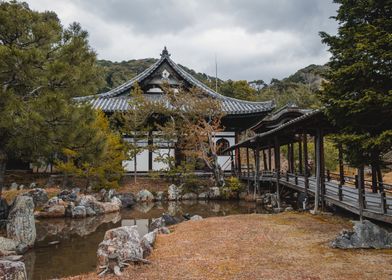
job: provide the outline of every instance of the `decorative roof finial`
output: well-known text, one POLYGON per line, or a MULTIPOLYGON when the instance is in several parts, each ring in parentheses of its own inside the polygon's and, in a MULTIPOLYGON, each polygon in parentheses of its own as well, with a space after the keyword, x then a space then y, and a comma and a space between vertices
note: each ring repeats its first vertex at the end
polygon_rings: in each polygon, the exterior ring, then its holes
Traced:
POLYGON ((170 55, 165 45, 163 51, 162 49, 161 57, 166 57, 164 56, 170 57, 170 55))

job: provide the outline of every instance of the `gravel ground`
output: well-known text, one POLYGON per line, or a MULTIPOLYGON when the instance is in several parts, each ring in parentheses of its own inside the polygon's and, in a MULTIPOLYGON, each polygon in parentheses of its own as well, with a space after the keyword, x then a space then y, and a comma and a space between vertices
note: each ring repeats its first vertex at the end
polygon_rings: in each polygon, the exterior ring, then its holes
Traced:
MULTIPOLYGON (((159 235, 153 254, 148 259, 153 263, 149 265, 132 265, 125 271, 121 279, 392 279, 392 250, 346 250, 332 249, 328 247, 329 242, 344 228, 348 228, 352 225, 345 219, 332 216, 313 216, 309 214, 293 213, 283 213, 277 215, 255 214, 208 218, 200 221, 191 221, 182 223, 174 227, 172 233, 168 235, 159 235)), ((95 272, 67 279, 92 279, 97 278, 95 272)), ((105 278, 120 279, 114 276, 105 278)))

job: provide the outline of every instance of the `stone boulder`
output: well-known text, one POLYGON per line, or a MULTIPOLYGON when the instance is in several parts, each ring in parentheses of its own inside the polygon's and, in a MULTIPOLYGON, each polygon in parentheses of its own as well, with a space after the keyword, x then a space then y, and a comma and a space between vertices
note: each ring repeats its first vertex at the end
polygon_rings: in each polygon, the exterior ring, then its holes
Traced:
POLYGON ((58 195, 58 197, 64 201, 70 202, 74 202, 77 201, 78 196, 80 192, 80 190, 79 188, 75 188, 70 191, 69 190, 65 190, 61 191, 58 195))
POLYGON ((104 214, 106 210, 105 211, 104 203, 99 202, 94 196, 90 195, 81 195, 78 204, 80 206, 88 207, 92 209, 97 215, 104 214))
POLYGON ((44 207, 47 207, 48 208, 55 205, 61 205, 65 206, 66 204, 62 199, 56 196, 55 196, 48 200, 48 201, 44 207))
POLYGON ((130 208, 135 205, 136 201, 136 200, 135 196, 131 193, 120 193, 115 196, 120 199, 122 203, 122 207, 125 208, 130 208))
POLYGON ((157 233, 157 230, 154 230, 144 235, 141 241, 141 246, 143 250, 143 258, 145 258, 149 256, 152 252, 153 250, 153 246, 155 242, 157 233))
POLYGON ((102 274, 113 271, 117 275, 121 275, 120 269, 126 265, 126 262, 138 262, 143 260, 143 251, 139 234, 136 226, 125 226, 109 230, 105 233, 104 240, 99 245, 97 253, 98 261, 97 265, 99 270, 103 272, 99 273, 102 274))
POLYGON ((64 205, 60 204, 55 204, 57 205, 54 205, 46 207, 41 211, 35 213, 35 216, 38 218, 58 218, 65 217, 66 215, 66 208, 64 205))
POLYGON ((33 246, 36 238, 36 231, 34 215, 34 203, 32 198, 27 196, 17 196, 13 204, 9 213, 7 227, 7 237, 24 244, 30 247, 33 246))
POLYGON ((162 201, 167 200, 167 193, 166 193, 162 191, 158 191, 155 197, 155 201, 162 201))
POLYGON ((176 224, 180 222, 181 221, 177 218, 168 214, 163 213, 162 216, 156 219, 153 219, 149 227, 150 231, 153 231, 160 228, 176 224))
POLYGON ((172 201, 177 200, 179 200, 181 196, 182 191, 182 187, 177 187, 177 186, 173 184, 169 186, 168 191, 168 200, 172 201))
POLYGON ((25 265, 24 263, 20 261, 0 260, 0 279, 13 280, 24 280, 28 279, 27 277, 25 265))
POLYGON ((86 207, 84 206, 77 206, 73 208, 72 207, 71 214, 72 218, 77 218, 75 219, 81 218, 85 218, 87 215, 86 207))
POLYGON ((219 188, 217 187, 211 187, 209 190, 209 198, 212 199, 220 199, 221 197, 221 193, 219 188))
POLYGON ((207 192, 203 192, 199 194, 198 197, 199 200, 208 200, 209 198, 209 193, 207 192))
POLYGON ((192 221, 196 221, 204 219, 199 215, 194 215, 189 219, 192 221))
POLYGON ((198 196, 197 194, 190 192, 191 193, 186 193, 183 195, 181 197, 182 200, 197 200, 198 196))
POLYGON ((140 202, 150 202, 154 200, 154 198, 153 194, 149 191, 145 189, 144 189, 140 191, 139 191, 136 196, 136 200, 140 202))
POLYGON ((44 189, 40 188, 35 188, 33 189, 32 189, 28 192, 24 194, 23 195, 32 197, 34 204, 36 208, 43 207, 49 200, 47 192, 44 189))
POLYGON ((362 223, 358 221, 354 223, 353 231, 343 230, 331 244, 331 247, 336 248, 346 249, 359 248, 370 248, 379 249, 388 248, 392 248, 392 233, 390 233, 386 230, 374 224, 367 220, 364 220, 362 223))

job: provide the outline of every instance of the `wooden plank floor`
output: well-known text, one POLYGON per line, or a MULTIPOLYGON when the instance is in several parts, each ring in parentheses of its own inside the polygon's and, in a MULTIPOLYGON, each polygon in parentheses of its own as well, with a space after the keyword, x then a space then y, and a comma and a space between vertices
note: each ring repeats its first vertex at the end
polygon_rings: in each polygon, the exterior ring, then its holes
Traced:
MULTIPOLYGON (((335 181, 325 181, 325 201, 336 206, 343 208, 355 214, 359 214, 359 198, 358 189, 345 185, 342 186, 341 199, 339 197, 339 184, 335 181)), ((392 196, 387 195, 385 199, 386 212, 382 206, 382 197, 380 193, 376 193, 365 191, 364 194, 364 201, 365 208, 362 213, 364 217, 392 224, 392 196)), ((305 177, 297 175, 297 181, 294 174, 285 175, 284 173, 279 180, 279 184, 303 193, 305 190, 305 177)), ((260 172, 259 181, 262 182, 272 182, 276 183, 276 173, 268 171, 260 172)), ((309 184, 308 193, 311 197, 315 195, 316 185, 316 177, 309 177, 309 184)), ((256 179, 254 174, 249 176, 245 173, 241 173, 240 179, 253 182, 256 179)))

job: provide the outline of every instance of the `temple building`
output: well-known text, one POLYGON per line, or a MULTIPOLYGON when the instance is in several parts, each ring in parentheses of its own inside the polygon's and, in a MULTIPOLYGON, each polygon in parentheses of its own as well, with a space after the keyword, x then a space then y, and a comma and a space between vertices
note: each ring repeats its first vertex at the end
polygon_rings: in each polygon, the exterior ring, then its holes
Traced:
MULTIPOLYGON (((227 147, 234 145, 238 142, 239 133, 245 128, 257 123, 273 110, 275 104, 271 101, 261 102, 253 102, 241 100, 224 96, 215 91, 195 78, 172 60, 169 53, 165 47, 160 55, 160 59, 144 71, 128 81, 117 87, 104 93, 79 98, 91 104, 93 108, 102 110, 108 115, 118 112, 129 110, 129 102, 132 97, 130 93, 136 83, 138 84, 147 98, 157 100, 163 98, 165 93, 162 88, 163 84, 168 84, 173 88, 177 88, 181 87, 186 90, 195 87, 200 89, 204 93, 212 98, 220 100, 222 105, 222 109, 225 114, 222 120, 224 131, 216 133, 216 140, 222 147, 222 151, 227 147)), ((137 172, 157 171, 166 167, 160 162, 154 161, 158 154, 168 148, 168 143, 159 144, 161 151, 154 152, 147 149, 137 156, 137 172)), ((219 154, 219 162, 224 171, 230 171, 233 165, 228 154, 219 154)), ((129 159, 123 163, 125 170, 130 172, 134 170, 133 160, 129 159)), ((147 141, 153 142, 155 144, 160 140, 152 134, 153 138, 139 144, 147 147, 147 141)), ((234 153, 236 160, 239 161, 239 153, 234 153)), ((176 156, 173 150, 172 156, 176 156)), ((128 142, 132 139, 126 139, 128 142)))

